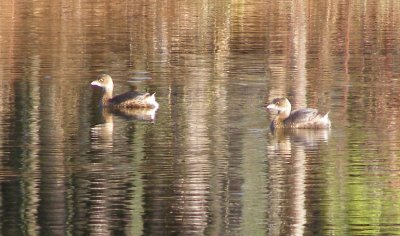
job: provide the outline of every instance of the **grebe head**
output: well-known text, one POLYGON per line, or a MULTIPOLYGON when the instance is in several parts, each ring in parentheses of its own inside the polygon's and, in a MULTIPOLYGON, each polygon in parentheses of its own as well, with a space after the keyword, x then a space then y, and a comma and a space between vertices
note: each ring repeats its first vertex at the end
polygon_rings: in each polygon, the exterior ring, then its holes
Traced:
POLYGON ((269 109, 277 111, 278 113, 285 112, 290 112, 291 110, 291 105, 288 99, 283 97, 284 98, 275 98, 272 102, 272 103, 267 106, 267 109, 269 109))
POLYGON ((107 91, 112 91, 113 89, 113 82, 111 76, 107 74, 100 74, 97 78, 97 79, 92 82, 91 83, 92 86, 95 86, 100 87, 107 91))

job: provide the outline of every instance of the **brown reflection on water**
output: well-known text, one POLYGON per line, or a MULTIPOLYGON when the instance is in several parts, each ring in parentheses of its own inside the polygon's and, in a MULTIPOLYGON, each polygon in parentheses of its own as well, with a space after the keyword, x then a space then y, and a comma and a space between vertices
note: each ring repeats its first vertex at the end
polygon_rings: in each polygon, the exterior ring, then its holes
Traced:
POLYGON ((269 169, 270 173, 269 186, 271 197, 269 221, 271 224, 269 228, 269 233, 274 234, 303 235, 307 232, 305 228, 307 224, 310 224, 309 220, 312 209, 308 208, 307 200, 312 202, 319 197, 309 195, 311 185, 307 183, 313 171, 310 167, 310 162, 313 157, 313 152, 319 149, 320 145, 326 145, 328 141, 330 130, 277 130, 273 134, 269 148, 269 155, 270 165, 269 169))
POLYGON ((73 230, 76 232, 83 232, 95 235, 126 234, 136 235, 141 233, 143 229, 142 212, 142 206, 143 202, 142 195, 142 183, 140 171, 140 167, 143 157, 143 136, 146 136, 142 132, 134 130, 135 125, 130 129, 129 124, 121 123, 121 121, 133 122, 137 121, 150 123, 154 121, 155 114, 155 110, 150 109, 128 110, 121 109, 117 110, 103 109, 99 109, 96 117, 100 123, 92 127, 90 131, 90 155, 85 155, 85 160, 78 160, 75 169, 78 181, 75 187, 80 191, 75 200, 77 206, 86 206, 75 209, 76 215, 73 224, 78 226, 73 230), (122 138, 114 138, 120 136, 124 131, 128 133, 126 137, 122 138), (137 147, 133 143, 138 143, 142 145, 137 147))
POLYGON ((164 233, 258 235, 268 232, 274 234, 329 234, 348 235, 354 232, 393 233, 398 225, 398 198, 399 100, 400 4, 396 1, 246 1, 126 1, 122 2, 54 1, 0 1, 0 146, 1 170, 10 170, 14 177, 2 182, 2 230, 5 234, 16 235, 25 233, 82 234, 142 233, 155 235, 164 233), (132 114, 99 114, 94 94, 89 88, 89 81, 101 71, 109 72, 115 79, 117 92, 125 89, 127 76, 136 70, 149 72, 153 80, 139 89, 156 91, 161 106, 155 123, 121 119, 132 114), (309 106, 329 111, 334 125, 328 142, 318 135, 300 133, 265 135, 268 124, 261 103, 278 96, 288 96, 295 108, 309 106), (98 125, 99 116, 106 122, 98 125))
POLYGON ((40 231, 46 234, 63 234, 65 230, 67 218, 67 200, 66 195, 67 191, 66 176, 66 166, 64 165, 66 158, 64 153, 65 145, 63 141, 64 135, 64 130, 59 121, 63 119, 63 111, 58 95, 60 88, 51 83, 46 83, 49 81, 44 81, 38 92, 41 101, 40 124, 38 131, 41 143, 45 143, 49 148, 45 149, 41 148, 37 155, 39 158, 40 174, 39 181, 41 186, 39 189, 40 203, 38 206, 38 222, 41 226, 40 231))
POLYGON ((307 94, 308 78, 306 66, 308 61, 307 50, 307 18, 306 14, 307 10, 307 4, 303 1, 294 1, 290 4, 288 4, 288 10, 282 11, 279 7, 279 3, 277 3, 277 13, 283 18, 290 19, 287 21, 276 22, 283 25, 278 28, 283 28, 282 33, 275 36, 269 45, 270 53, 268 62, 270 66, 272 79, 273 82, 269 91, 269 101, 276 97, 291 96, 295 106, 306 106, 307 102, 307 94), (285 82, 289 77, 292 81, 288 88, 288 83, 285 82), (287 41, 287 37, 291 37, 291 40, 287 41), (286 51, 290 53, 282 53, 282 51, 286 51), (293 72, 290 74, 286 74, 289 72, 293 72))
POLYGON ((117 187, 112 182, 112 178, 116 176, 113 166, 106 160, 112 156, 113 148, 114 123, 112 115, 103 109, 102 113, 103 123, 97 125, 91 129, 91 147, 95 155, 89 160, 90 162, 88 168, 85 172, 88 177, 85 191, 87 195, 87 203, 89 207, 82 212, 80 218, 87 218, 87 225, 86 229, 82 228, 82 231, 86 231, 91 234, 98 235, 110 235, 112 231, 110 226, 112 225, 112 209, 111 205, 113 200, 121 201, 123 199, 115 199, 117 187))
MULTIPOLYGON (((181 208, 182 225, 183 233, 197 233, 204 232, 208 224, 207 219, 208 212, 207 205, 207 201, 209 194, 209 183, 211 174, 210 172, 211 168, 210 155, 208 150, 212 141, 209 136, 208 113, 210 104, 202 101, 209 100, 208 85, 209 78, 211 75, 207 65, 207 61, 202 58, 194 58, 189 61, 206 65, 199 71, 193 71, 188 74, 197 80, 188 80, 186 85, 185 96, 189 105, 185 109, 184 113, 187 114, 186 120, 187 124, 185 137, 187 137, 185 144, 188 150, 185 154, 184 166, 185 172, 181 181, 182 191, 178 199, 178 205, 177 209, 181 208), (184 229, 191 229, 187 231, 184 229)), ((216 100, 221 100, 217 96, 216 100)))

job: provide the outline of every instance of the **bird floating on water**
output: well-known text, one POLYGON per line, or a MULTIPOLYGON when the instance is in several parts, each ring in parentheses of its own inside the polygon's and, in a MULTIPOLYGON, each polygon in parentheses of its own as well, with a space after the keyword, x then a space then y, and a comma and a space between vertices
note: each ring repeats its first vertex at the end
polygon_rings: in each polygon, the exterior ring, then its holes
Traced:
POLYGON ((99 87, 103 89, 103 95, 101 101, 101 106, 114 109, 122 108, 125 109, 130 108, 128 109, 143 108, 154 109, 158 109, 159 105, 155 98, 155 93, 152 94, 135 91, 130 91, 113 97, 113 89, 114 85, 111 76, 107 74, 101 74, 90 84, 93 86, 99 87))
POLYGON ((322 114, 316 109, 308 108, 304 108, 291 111, 291 105, 288 99, 283 97, 284 98, 275 98, 272 103, 267 106, 267 109, 274 110, 278 113, 270 125, 271 129, 284 128, 310 129, 326 129, 331 127, 331 122, 328 116, 329 112, 322 114))

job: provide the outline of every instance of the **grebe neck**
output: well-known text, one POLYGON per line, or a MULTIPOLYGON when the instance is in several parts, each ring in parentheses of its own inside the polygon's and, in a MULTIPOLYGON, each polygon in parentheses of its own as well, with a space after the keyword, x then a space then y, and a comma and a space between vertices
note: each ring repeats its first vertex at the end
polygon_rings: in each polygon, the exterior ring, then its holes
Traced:
POLYGON ((109 103, 108 102, 112 97, 113 92, 113 88, 112 87, 110 88, 111 87, 107 88, 108 87, 104 88, 103 93, 102 101, 102 105, 105 106, 109 103))
POLYGON ((283 121, 284 120, 290 116, 291 109, 290 108, 285 110, 279 111, 279 114, 276 116, 280 117, 278 118, 283 121))

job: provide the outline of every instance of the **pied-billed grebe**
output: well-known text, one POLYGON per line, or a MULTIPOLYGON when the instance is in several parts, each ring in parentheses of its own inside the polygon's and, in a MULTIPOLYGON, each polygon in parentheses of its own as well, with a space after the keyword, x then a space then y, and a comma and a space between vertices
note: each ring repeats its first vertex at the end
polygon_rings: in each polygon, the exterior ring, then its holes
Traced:
POLYGON ((107 74, 100 74, 95 81, 91 82, 91 85, 94 86, 101 87, 103 90, 103 96, 101 102, 102 107, 117 108, 141 108, 158 109, 159 105, 155 99, 155 93, 151 94, 147 93, 143 93, 136 91, 131 91, 112 97, 113 89, 113 82, 111 76, 107 74))
POLYGON ((328 113, 324 114, 319 113, 318 110, 310 108, 305 108, 291 111, 291 104, 287 98, 276 98, 266 107, 269 109, 274 110, 278 112, 277 116, 274 119, 271 124, 271 129, 282 128, 293 128, 316 129, 321 129, 330 128, 331 124, 330 119, 329 121, 328 113))

